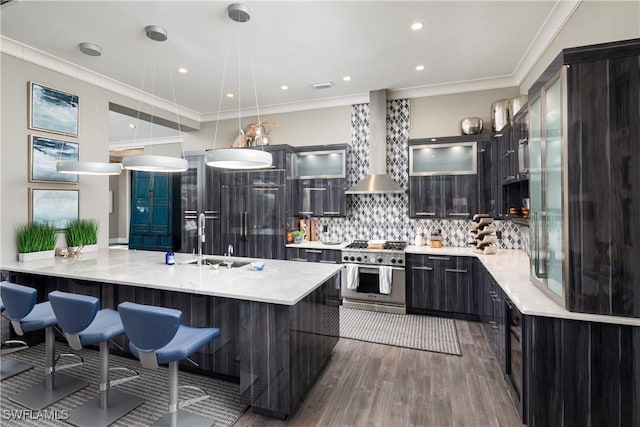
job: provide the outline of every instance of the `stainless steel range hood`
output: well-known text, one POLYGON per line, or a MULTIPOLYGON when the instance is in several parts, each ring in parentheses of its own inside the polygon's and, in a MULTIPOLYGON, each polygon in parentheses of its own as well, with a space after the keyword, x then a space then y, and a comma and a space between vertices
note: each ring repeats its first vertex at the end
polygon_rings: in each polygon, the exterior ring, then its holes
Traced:
POLYGON ((359 182, 344 193, 349 194, 368 194, 391 193, 405 193, 405 190, 400 187, 393 179, 386 174, 386 89, 370 92, 370 101, 369 105, 370 111, 370 139, 369 143, 370 149, 370 165, 369 174, 359 182))

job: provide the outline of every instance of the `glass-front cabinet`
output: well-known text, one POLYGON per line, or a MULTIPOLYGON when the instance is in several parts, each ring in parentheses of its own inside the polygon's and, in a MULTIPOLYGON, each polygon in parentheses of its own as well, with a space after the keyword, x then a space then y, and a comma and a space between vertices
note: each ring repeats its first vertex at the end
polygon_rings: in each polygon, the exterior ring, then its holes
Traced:
POLYGON ((409 217, 421 219, 447 218, 452 219, 461 219, 470 218, 473 214, 478 212, 479 189, 478 178, 478 144, 484 144, 487 138, 477 135, 464 136, 429 138, 410 140, 408 149, 409 167, 409 217))
POLYGON ((295 178, 303 179, 308 178, 346 178, 346 149, 331 149, 327 150, 315 151, 296 152, 294 165, 295 171, 295 178))
POLYGON ((477 142, 472 142, 466 142, 450 143, 440 144, 438 143, 410 146, 409 149, 410 176, 454 175, 477 174, 477 142))
POLYGON ((565 67, 543 87, 530 102, 529 148, 530 152, 530 183, 531 223, 530 227, 531 257, 531 277, 537 285, 556 300, 564 305, 565 297, 564 285, 566 236, 564 199, 563 192, 566 187, 566 143, 564 131, 566 116, 563 82, 565 67))

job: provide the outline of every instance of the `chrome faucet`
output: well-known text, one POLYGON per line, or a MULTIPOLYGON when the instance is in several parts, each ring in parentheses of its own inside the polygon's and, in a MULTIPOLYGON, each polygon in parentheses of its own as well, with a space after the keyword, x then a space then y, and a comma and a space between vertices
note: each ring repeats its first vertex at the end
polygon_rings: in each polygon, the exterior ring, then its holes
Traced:
POLYGON ((197 265, 201 267, 203 258, 202 255, 202 247, 205 240, 205 213, 200 213, 198 217, 198 260, 197 265))
POLYGON ((231 258, 231 257, 233 253, 233 246, 230 244, 229 244, 227 253, 225 254, 227 258, 224 262, 227 266, 227 268, 231 268, 233 262, 231 258))

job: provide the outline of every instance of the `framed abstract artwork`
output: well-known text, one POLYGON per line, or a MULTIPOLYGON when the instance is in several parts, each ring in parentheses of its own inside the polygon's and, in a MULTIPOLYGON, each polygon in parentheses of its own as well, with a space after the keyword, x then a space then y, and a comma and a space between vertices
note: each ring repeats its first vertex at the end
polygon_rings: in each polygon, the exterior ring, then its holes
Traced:
POLYGON ((38 189, 29 188, 29 200, 30 222, 52 224, 59 230, 65 230, 69 222, 79 218, 79 190, 38 189))
POLYGON ((66 174, 58 173, 56 169, 56 162, 60 160, 72 160, 79 161, 79 143, 58 140, 37 136, 31 135, 29 139, 29 182, 53 182, 73 184, 78 183, 78 174, 66 174))
POLYGON ((78 137, 78 116, 79 100, 77 95, 70 94, 59 90, 50 88, 35 82, 29 82, 29 128, 35 130, 50 132, 74 137, 78 137))

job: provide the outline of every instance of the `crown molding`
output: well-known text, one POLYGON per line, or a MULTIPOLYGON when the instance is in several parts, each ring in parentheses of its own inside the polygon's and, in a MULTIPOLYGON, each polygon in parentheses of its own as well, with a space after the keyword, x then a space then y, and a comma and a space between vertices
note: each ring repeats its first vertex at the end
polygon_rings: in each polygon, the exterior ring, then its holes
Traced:
MULTIPOLYGON (((4 53, 130 98, 173 113, 177 110, 178 114, 199 123, 221 120, 237 119, 239 114, 246 117, 256 116, 256 109, 229 110, 218 113, 200 113, 174 103, 52 55, 4 36, 0 35, 0 52, 4 53)), ((511 75, 474 80, 389 90, 387 95, 389 100, 433 96, 496 89, 516 86, 520 86, 570 17, 583 0, 558 0, 534 39, 511 75)), ((369 102, 369 93, 362 93, 353 95, 270 105, 260 106, 260 115, 275 114, 338 107, 369 102)), ((139 147, 141 141, 136 141, 139 147)))
POLYGON ((501 76, 489 78, 474 80, 447 83, 430 85, 408 88, 393 90, 388 91, 387 99, 407 99, 459 93, 470 92, 503 88, 517 86, 513 76, 501 76))
POLYGON ((525 79, 533 69, 546 50, 575 11, 582 2, 582 0, 562 0, 556 2, 552 10, 536 35, 530 45, 513 72, 514 79, 517 85, 521 85, 525 79))
POLYGON ((68 76, 104 89, 164 110, 173 114, 177 111, 179 115, 201 123, 201 115, 196 111, 186 108, 164 99, 150 94, 141 90, 85 68, 4 36, 0 35, 0 52, 68 76))
MULTIPOLYGON (((360 94, 311 100, 307 100, 289 103, 266 105, 260 105, 260 115, 275 114, 328 108, 337 107, 369 102, 369 93, 360 94)), ((232 110, 220 111, 219 120, 238 119, 238 110, 232 110)), ((203 122, 217 121, 219 115, 213 111, 209 113, 203 113, 201 116, 203 122)), ((242 117, 252 117, 257 116, 256 107, 245 108, 240 111, 242 117)))

